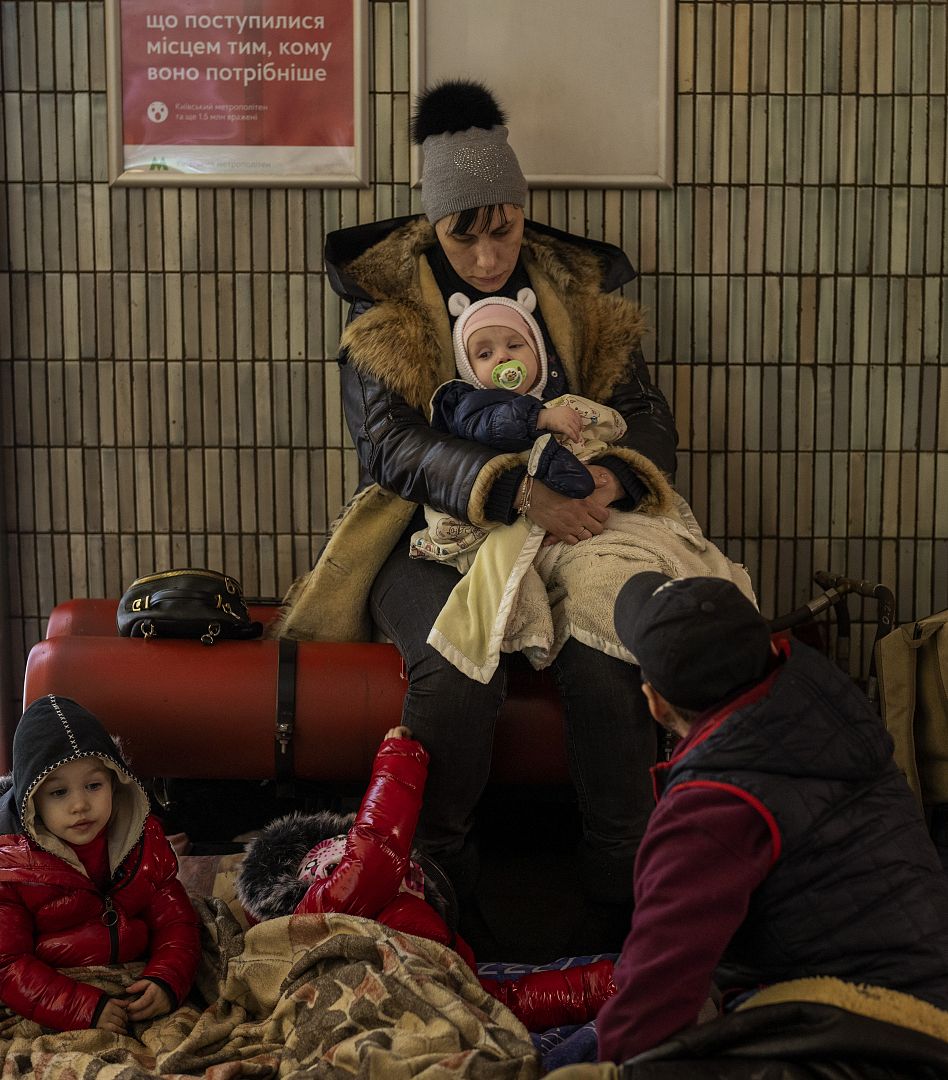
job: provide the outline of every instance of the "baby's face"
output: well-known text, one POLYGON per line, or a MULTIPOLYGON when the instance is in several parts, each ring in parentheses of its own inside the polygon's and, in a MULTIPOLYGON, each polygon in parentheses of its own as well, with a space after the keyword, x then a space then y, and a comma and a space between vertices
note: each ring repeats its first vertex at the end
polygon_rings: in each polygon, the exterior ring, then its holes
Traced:
POLYGON ((539 375, 539 367, 537 357, 527 339, 520 333, 512 328, 501 326, 485 326, 477 329, 470 337, 467 344, 467 354, 472 370, 483 385, 492 387, 492 374, 495 368, 508 361, 516 360, 523 364, 527 374, 518 387, 509 387, 519 394, 526 394, 535 384, 539 375))

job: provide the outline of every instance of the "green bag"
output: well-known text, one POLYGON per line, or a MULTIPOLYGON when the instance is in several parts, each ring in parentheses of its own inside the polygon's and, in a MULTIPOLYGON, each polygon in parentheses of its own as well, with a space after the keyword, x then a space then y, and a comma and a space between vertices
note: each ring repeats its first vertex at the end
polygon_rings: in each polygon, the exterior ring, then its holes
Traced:
POLYGON ((948 609, 896 629, 880 640, 876 647, 876 662, 883 719, 895 742, 895 759, 925 810, 939 803, 948 803, 948 656, 948 609))

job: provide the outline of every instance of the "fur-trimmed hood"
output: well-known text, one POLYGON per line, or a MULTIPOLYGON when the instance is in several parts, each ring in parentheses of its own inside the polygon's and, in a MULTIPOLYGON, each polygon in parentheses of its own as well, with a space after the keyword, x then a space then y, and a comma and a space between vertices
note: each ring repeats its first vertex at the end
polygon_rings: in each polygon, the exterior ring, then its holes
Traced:
MULTIPOLYGON (((391 235, 412 224, 426 222, 418 215, 408 215, 400 217, 365 223, 333 231, 327 235, 324 257, 328 278, 333 291, 348 303, 374 299, 348 271, 351 266, 360 256, 391 235)), ((539 222, 527 220, 525 224, 526 231, 584 249, 598 260, 601 270, 601 290, 607 293, 615 291, 636 278, 637 274, 624 251, 617 246, 606 241, 575 235, 539 222)), ((435 243, 432 229, 429 244, 435 243)))
MULTIPOLYGON (((309 884, 300 879, 299 871, 305 857, 317 843, 347 833, 355 819, 355 814, 343 815, 328 810, 314 813, 294 812, 271 822, 249 843, 246 854, 240 866, 235 887, 239 902, 253 918, 259 921, 291 915, 306 893, 309 884)), ((438 866, 413 848, 410 858, 420 864, 424 875, 424 898, 453 930, 456 923, 456 904, 450 884, 438 866)))
MULTIPOLYGON (((456 375, 449 320, 441 293, 424 255, 436 242, 434 231, 425 219, 411 219, 336 271, 335 281, 346 296, 373 300, 373 306, 347 327, 340 341, 350 362, 387 385, 423 414, 437 386, 456 375)), ((642 310, 624 298, 602 290, 620 276, 609 269, 597 247, 528 225, 524 233, 523 260, 556 352, 565 369, 571 391, 598 400, 608 400, 617 384, 629 375, 630 349, 637 347, 646 328, 642 310)))
MULTIPOLYGON (((458 469, 423 469, 423 455, 412 462, 410 453, 389 455, 380 449, 392 431, 405 431, 427 414, 436 388, 455 377, 454 353, 446 301, 425 254, 437 243, 434 231, 425 219, 409 218, 339 230, 326 239, 326 266, 333 289, 353 304, 352 317, 342 336, 340 362, 359 372, 361 379, 343 376, 347 410, 363 466, 362 487, 335 522, 315 568, 294 581, 284 597, 283 617, 268 628, 273 636, 330 641, 372 640, 374 631, 366 600, 378 570, 422 501, 484 528, 498 524, 487 505, 497 482, 505 473, 525 466, 522 454, 492 454, 488 448, 472 446, 458 469), (389 394, 409 404, 405 410, 389 394), (371 476, 366 461, 375 456, 371 476)), ((631 422, 622 443, 609 451, 627 461, 649 491, 640 507, 654 514, 671 504, 672 492, 662 470, 674 471, 676 432, 666 400, 650 383, 643 359, 634 354, 645 324, 640 308, 612 292, 635 275, 621 250, 527 221, 522 248, 523 264, 549 337, 571 393, 614 406, 631 422)))

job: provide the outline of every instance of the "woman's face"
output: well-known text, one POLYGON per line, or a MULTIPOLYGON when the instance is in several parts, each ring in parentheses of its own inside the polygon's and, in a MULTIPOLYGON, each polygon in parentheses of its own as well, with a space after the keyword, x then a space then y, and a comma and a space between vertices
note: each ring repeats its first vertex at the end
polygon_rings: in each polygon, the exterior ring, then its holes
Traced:
POLYGON ((465 282, 482 293, 494 293, 504 286, 515 268, 520 253, 524 224, 524 214, 522 208, 507 204, 502 209, 494 208, 486 225, 479 219, 474 227, 479 231, 457 234, 450 231, 455 216, 442 217, 435 225, 435 230, 442 247, 453 269, 465 282))

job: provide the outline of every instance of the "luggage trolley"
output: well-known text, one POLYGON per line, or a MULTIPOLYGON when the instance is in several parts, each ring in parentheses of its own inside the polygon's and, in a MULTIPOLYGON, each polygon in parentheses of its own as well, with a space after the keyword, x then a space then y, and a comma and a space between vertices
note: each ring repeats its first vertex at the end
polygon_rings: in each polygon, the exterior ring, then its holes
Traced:
POLYGON ((849 578, 824 571, 816 571, 813 578, 822 591, 805 604, 784 615, 770 621, 771 632, 790 630, 809 644, 814 644, 828 655, 849 675, 850 668, 851 620, 848 603, 849 596, 853 594, 876 601, 878 605, 875 635, 866 677, 855 679, 875 708, 879 709, 879 689, 876 671, 876 646, 880 640, 894 629, 895 601, 892 591, 883 584, 849 578), (812 626, 818 640, 813 641, 814 633, 808 634, 804 628, 816 621, 821 614, 832 612, 835 622, 835 642, 831 642, 829 633, 817 625, 812 626))

